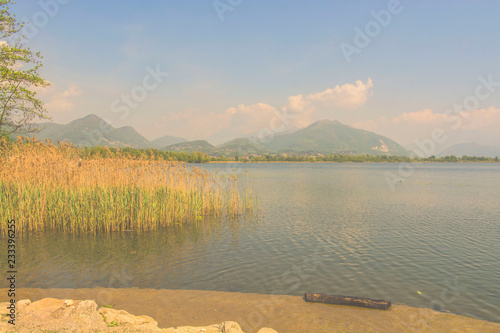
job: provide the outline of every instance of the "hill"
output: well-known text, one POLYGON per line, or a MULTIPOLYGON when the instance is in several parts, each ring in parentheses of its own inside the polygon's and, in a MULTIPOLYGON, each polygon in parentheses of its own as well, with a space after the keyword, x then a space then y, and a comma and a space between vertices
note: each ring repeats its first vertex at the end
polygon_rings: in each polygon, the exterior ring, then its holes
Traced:
POLYGON ((204 140, 185 142, 168 146, 164 150, 189 152, 200 151, 212 156, 233 156, 258 155, 274 153, 309 154, 313 155, 320 154, 328 155, 333 154, 348 154, 357 155, 362 154, 407 156, 409 152, 394 141, 375 133, 346 126, 337 121, 321 120, 303 129, 290 133, 275 136, 269 143, 261 143, 255 138, 239 138, 231 140, 216 147, 204 140))
MULTIPOLYGON (((122 147, 145 148, 150 146, 150 142, 133 128, 129 126, 118 128, 114 128, 98 116, 92 114, 83 118, 77 119, 65 125, 52 123, 46 123, 40 124, 39 128, 41 128, 40 132, 35 134, 35 137, 40 140, 50 139, 55 142, 58 141, 72 142, 75 146, 97 146, 122 147)), ((11 135, 14 137, 24 133, 11 135)), ((33 134, 26 134, 31 137, 33 134)))
POLYGON ((465 155, 470 156, 496 157, 500 157, 500 148, 491 146, 482 145, 472 142, 470 143, 465 143, 453 145, 445 149, 438 154, 437 157, 450 156, 454 156, 461 157, 465 155))
POLYGON ((278 153, 295 153, 299 154, 304 153, 337 154, 361 154, 384 155, 399 155, 404 156, 408 155, 408 151, 394 141, 380 135, 365 130, 357 129, 344 125, 337 121, 325 120, 321 120, 293 133, 275 136, 272 141, 263 146, 269 150, 278 153))
POLYGON ((217 146, 218 150, 221 155, 230 156, 234 156, 239 155, 237 156, 252 155, 259 155, 271 152, 261 145, 256 142, 256 141, 249 138, 238 138, 229 141, 221 145, 217 146))
POLYGON ((176 144, 165 147, 162 150, 178 152, 184 152, 191 153, 197 151, 206 153, 211 156, 218 156, 219 154, 217 148, 209 143, 205 140, 197 140, 193 141, 189 141, 176 144))
MULTIPOLYGON (((92 114, 83 118, 75 120, 67 124, 46 123, 42 124, 43 129, 35 135, 39 140, 52 139, 52 141, 62 141, 71 142, 76 146, 99 146, 143 148, 152 147, 158 149, 179 152, 191 153, 198 150, 211 156, 243 156, 287 153, 301 155, 318 155, 345 154, 358 155, 362 154, 407 156, 409 152, 392 140, 372 132, 354 128, 344 125, 337 121, 325 120, 318 121, 305 128, 292 132, 277 135, 269 142, 263 143, 254 138, 237 138, 224 143, 216 147, 205 140, 187 141, 182 138, 166 135, 150 142, 133 128, 129 126, 117 128, 111 126, 98 116, 92 114)), ((476 155, 480 152, 471 153, 467 152, 458 154, 451 152, 445 154, 465 155, 476 155)), ((482 154, 490 157, 492 153, 482 154)))
POLYGON ((151 147, 155 148, 156 149, 162 149, 165 147, 176 144, 184 142, 187 142, 187 140, 183 138, 167 135, 165 135, 150 142, 151 147))
POLYGON ((191 153, 197 151, 205 153, 211 156, 225 156, 232 157, 237 156, 260 155, 271 152, 249 138, 236 138, 216 147, 205 140, 200 140, 177 143, 166 147, 163 147, 162 150, 191 153))

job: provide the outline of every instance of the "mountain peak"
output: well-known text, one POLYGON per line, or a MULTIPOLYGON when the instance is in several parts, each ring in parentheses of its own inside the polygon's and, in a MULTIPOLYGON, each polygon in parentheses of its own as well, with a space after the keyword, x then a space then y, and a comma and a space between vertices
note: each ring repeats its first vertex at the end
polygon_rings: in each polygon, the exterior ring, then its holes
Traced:
POLYGON ((125 147, 146 148, 150 146, 149 141, 141 135, 132 127, 128 126, 121 128, 116 128, 109 125, 101 118, 93 113, 82 118, 77 119, 65 125, 61 125, 50 123, 51 125, 37 133, 36 136, 39 140, 51 139, 54 141, 61 141, 72 142, 76 146, 94 146, 125 147))
POLYGON ((338 124, 342 125, 339 121, 335 120, 324 119, 315 122, 308 126, 308 127, 312 127, 324 125, 338 124))
POLYGON ((205 140, 187 141, 185 139, 165 136, 150 142, 130 126, 118 128, 110 126, 106 130, 102 130, 102 126, 107 124, 104 120, 95 114, 90 114, 65 125, 59 125, 51 123, 37 134, 37 138, 41 140, 48 139, 71 142, 78 146, 94 146, 127 147, 144 148, 154 146, 158 149, 189 152, 200 151, 213 156, 224 155, 239 155, 275 153, 310 154, 372 154, 407 155, 407 151, 392 140, 374 133, 344 125, 338 121, 325 119, 317 121, 307 127, 293 132, 277 135, 269 142, 254 141, 249 138, 237 138, 223 144, 217 148, 205 140))
POLYGON ((335 120, 320 120, 302 129, 290 134, 277 136, 270 142, 263 146, 271 151, 281 153, 300 153, 339 154, 369 154, 380 155, 384 154, 395 155, 407 155, 408 153, 404 148, 392 140, 372 132, 354 128, 343 124, 335 120))
POLYGON ((157 149, 161 149, 168 146, 184 142, 188 141, 187 140, 183 138, 168 135, 164 135, 164 136, 158 138, 152 141, 151 142, 152 147, 157 149))
POLYGON ((76 120, 88 120, 99 121, 104 120, 95 114, 90 114, 82 118, 76 120))
POLYGON ((93 113, 82 118, 76 119, 69 123, 68 125, 76 126, 80 126, 99 127, 103 122, 107 124, 103 119, 93 113))

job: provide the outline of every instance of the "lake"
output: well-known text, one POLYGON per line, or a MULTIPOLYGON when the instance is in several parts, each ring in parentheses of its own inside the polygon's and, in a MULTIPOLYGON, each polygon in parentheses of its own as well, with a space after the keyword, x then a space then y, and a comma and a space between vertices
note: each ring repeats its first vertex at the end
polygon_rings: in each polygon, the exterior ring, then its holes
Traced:
MULTIPOLYGON (((415 165, 412 175, 398 175, 398 164, 268 163, 256 164, 216 164, 196 165, 224 174, 231 172, 234 166, 242 187, 248 182, 260 200, 259 215, 228 221, 207 220, 193 225, 172 227, 161 231, 141 233, 130 232, 108 235, 68 235, 53 233, 25 236, 18 241, 18 287, 57 288, 86 288, 90 287, 183 289, 248 292, 252 293, 301 295, 306 292, 324 293, 385 299, 415 307, 426 307, 500 323, 500 164, 452 164, 426 163, 415 165), (386 176, 388 171, 400 178, 389 185, 386 176)), ((7 271, 5 260, 0 263, 1 271, 7 271)))

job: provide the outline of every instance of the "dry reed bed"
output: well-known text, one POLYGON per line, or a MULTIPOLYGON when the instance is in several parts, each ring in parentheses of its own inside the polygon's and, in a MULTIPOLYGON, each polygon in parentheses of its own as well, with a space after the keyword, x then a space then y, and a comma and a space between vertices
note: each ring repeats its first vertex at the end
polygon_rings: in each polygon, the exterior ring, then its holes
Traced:
POLYGON ((0 219, 1 233, 6 233, 6 220, 15 218, 18 232, 39 231, 50 229, 76 233, 103 232, 122 230, 151 230, 172 224, 203 220, 204 216, 234 217, 254 208, 253 195, 246 189, 240 196, 236 176, 222 179, 211 173, 184 163, 165 161, 152 154, 138 159, 134 159, 119 152, 115 154, 107 150, 107 157, 95 156, 82 158, 80 150, 64 143, 55 146, 50 142, 40 142, 19 137, 16 143, 8 143, 4 140, 0 141, 0 219))

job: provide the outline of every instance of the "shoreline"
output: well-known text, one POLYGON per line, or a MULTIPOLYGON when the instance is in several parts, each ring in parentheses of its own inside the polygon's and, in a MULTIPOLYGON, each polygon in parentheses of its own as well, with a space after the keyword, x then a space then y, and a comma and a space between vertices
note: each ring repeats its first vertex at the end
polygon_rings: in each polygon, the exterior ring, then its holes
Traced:
POLYGON ((335 161, 209 161, 200 163, 196 162, 185 162, 191 164, 227 164, 225 163, 234 164, 247 164, 270 163, 331 163, 344 164, 348 163, 359 164, 368 163, 377 164, 396 164, 407 163, 412 164, 423 163, 421 164, 428 163, 455 164, 470 164, 477 163, 475 164, 492 163, 500 163, 500 161, 457 161, 453 162, 437 161, 416 161, 406 162, 384 161, 345 161, 341 162, 335 161))
MULTIPOLYGON (((60 299, 94 300, 98 306, 111 305, 117 309, 127 311, 135 316, 148 315, 158 322, 158 327, 163 328, 183 326, 205 326, 227 321, 235 321, 239 323, 244 332, 256 332, 263 327, 270 327, 279 332, 330 332, 334 331, 395 332, 407 331, 426 332, 496 332, 500 331, 500 323, 491 322, 423 308, 415 308, 395 303, 387 310, 377 310, 317 303, 307 303, 299 296, 251 294, 247 293, 189 290, 153 289, 125 288, 121 289, 103 288, 62 289, 17 288, 16 293, 16 301, 29 299, 33 302, 48 297, 60 299)), ((9 300, 6 287, 0 290, 0 302, 5 302, 9 300)))

